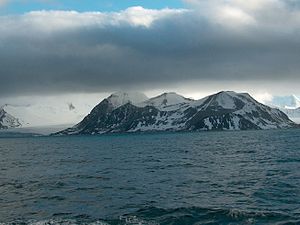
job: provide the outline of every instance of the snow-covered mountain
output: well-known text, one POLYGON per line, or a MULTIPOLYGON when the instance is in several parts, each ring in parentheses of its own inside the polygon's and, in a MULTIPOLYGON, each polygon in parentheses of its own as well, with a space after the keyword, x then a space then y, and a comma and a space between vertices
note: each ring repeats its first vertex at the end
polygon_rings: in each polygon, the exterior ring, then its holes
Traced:
POLYGON ((290 119, 295 122, 299 124, 300 124, 300 106, 299 108, 293 109, 289 108, 291 109, 287 108, 278 108, 282 111, 286 114, 287 114, 290 119))
POLYGON ((277 108, 284 112, 284 113, 288 115, 289 118, 293 121, 297 123, 300 123, 300 100, 297 96, 293 95, 289 95, 291 96, 275 96, 270 100, 265 102, 265 104, 269 105, 269 106, 277 108))
MULTIPOLYGON (((17 118, 22 125, 22 130, 29 130, 35 132, 39 132, 44 130, 61 129, 74 125, 84 118, 98 102, 98 99, 105 97, 100 94, 79 94, 75 95, 60 96, 46 97, 42 97, 31 99, 27 97, 17 99, 1 99, 0 106, 2 108, 9 114, 14 117, 17 118), (89 102, 85 100, 89 98, 89 102)), ((109 100, 115 108, 128 102, 132 102, 132 103, 144 101, 148 99, 144 94, 134 93, 135 92, 125 93, 118 92, 109 97, 109 100)), ((19 128, 16 132, 21 132, 19 128)))
POLYGON ((288 109, 295 109, 300 107, 300 100, 297 96, 293 95, 289 95, 291 96, 276 96, 272 97, 272 99, 266 102, 266 104, 271 105, 275 107, 283 108, 288 109))
POLYGON ((109 101, 113 108, 117 108, 127 103, 136 104, 148 100, 148 98, 145 94, 137 92, 116 92, 109 96, 107 99, 109 101))
POLYGON ((140 102, 135 99, 130 99, 130 96, 125 93, 120 93, 114 94, 100 102, 80 123, 71 128, 55 133, 59 135, 90 134, 97 134, 121 132, 167 131, 194 130, 236 130, 259 129, 288 128, 296 126, 284 113, 277 109, 271 108, 258 102, 248 94, 244 93, 229 92, 220 92, 206 97, 197 101, 185 98, 175 93, 165 93, 159 96, 140 102), (115 96, 115 101, 111 102, 111 96, 115 96), (128 96, 125 101, 123 101, 123 96, 128 96), (115 102, 120 103, 122 104, 115 104, 115 102))
POLYGON ((18 119, 14 117, 8 113, 2 108, 0 108, 0 129, 4 129, 20 127, 22 126, 18 119))
POLYGON ((84 117, 92 107, 86 107, 90 109, 86 111, 84 107, 80 107, 76 104, 64 102, 55 103, 51 103, 45 102, 46 103, 30 104, 6 104, 2 107, 5 111, 14 117, 18 118, 21 123, 22 123, 22 127, 33 127, 48 126, 52 126, 64 124, 74 124, 78 121, 84 118, 84 117))
POLYGON ((168 92, 170 93, 164 93, 156 97, 154 97, 150 99, 140 103, 136 105, 142 107, 148 106, 152 106, 160 110, 167 111, 171 111, 185 106, 193 101, 192 99, 186 98, 173 92, 168 92))

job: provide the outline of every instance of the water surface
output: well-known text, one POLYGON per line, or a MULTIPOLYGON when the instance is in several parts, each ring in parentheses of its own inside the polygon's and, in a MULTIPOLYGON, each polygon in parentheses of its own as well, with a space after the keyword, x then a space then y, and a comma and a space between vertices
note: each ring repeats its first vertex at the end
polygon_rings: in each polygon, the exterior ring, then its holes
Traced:
POLYGON ((174 133, 60 137, 11 138, 0 138, 0 223, 33 224, 185 224, 300 224, 300 130, 290 130, 223 132, 174 133))

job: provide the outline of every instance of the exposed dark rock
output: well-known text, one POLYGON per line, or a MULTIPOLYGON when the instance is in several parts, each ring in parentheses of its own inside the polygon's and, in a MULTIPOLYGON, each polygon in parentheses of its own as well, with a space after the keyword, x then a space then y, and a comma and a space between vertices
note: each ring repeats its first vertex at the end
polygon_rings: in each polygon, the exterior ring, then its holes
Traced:
MULTIPOLYGON (((298 126, 288 118, 284 113, 277 109, 273 109, 258 102, 249 95, 245 93, 225 92, 218 93, 196 101, 182 97, 174 93, 167 93, 140 103, 133 103, 128 99, 121 105, 114 105, 115 102, 119 102, 116 95, 111 95, 115 98, 113 103, 109 98, 105 99, 92 110, 80 123, 73 127, 57 133, 55 135, 90 134, 97 134, 122 132, 169 131, 194 130, 237 130, 289 128, 298 126)), ((123 94, 121 96, 128 96, 123 94)))

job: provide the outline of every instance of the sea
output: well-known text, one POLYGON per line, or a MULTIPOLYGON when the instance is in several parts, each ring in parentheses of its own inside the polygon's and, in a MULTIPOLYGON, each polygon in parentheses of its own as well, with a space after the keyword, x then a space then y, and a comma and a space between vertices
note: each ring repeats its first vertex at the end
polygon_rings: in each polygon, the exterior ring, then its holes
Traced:
POLYGON ((205 132, 128 134, 117 134, 96 136, 34 137, 0 137, 0 224, 47 225, 57 224, 142 225, 175 224, 173 225, 201 224, 300 224, 300 129, 284 130, 205 132))

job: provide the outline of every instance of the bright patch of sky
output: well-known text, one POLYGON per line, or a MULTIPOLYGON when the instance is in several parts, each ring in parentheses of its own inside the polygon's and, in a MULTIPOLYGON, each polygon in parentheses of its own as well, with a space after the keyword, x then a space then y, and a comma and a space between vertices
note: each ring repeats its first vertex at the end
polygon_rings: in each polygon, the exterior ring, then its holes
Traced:
POLYGON ((183 8, 183 2, 179 0, 169 0, 165 1, 157 0, 98 0, 66 0, 62 1, 50 0, 0 0, 0 14, 20 14, 31 11, 44 10, 74 10, 79 12, 92 11, 116 11, 123 10, 129 7, 136 6, 141 6, 145 8, 157 9, 168 8, 183 8))

